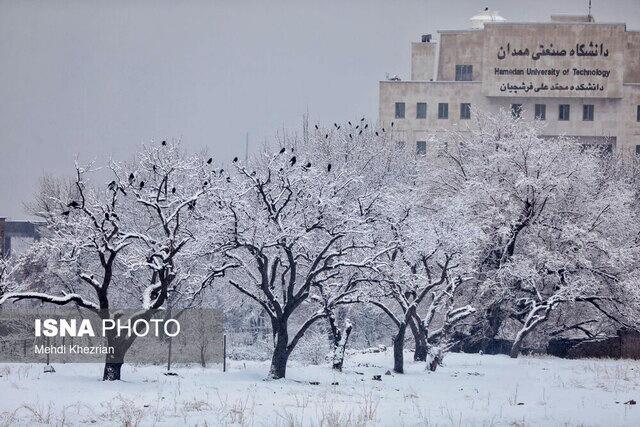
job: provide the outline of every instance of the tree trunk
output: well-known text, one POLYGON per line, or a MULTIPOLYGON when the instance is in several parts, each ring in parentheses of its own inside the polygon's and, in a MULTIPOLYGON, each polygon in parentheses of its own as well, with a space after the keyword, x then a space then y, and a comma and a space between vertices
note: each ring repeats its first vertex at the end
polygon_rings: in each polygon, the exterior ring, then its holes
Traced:
POLYGON ((394 362, 394 372, 399 373, 403 373, 403 357, 404 343, 406 328, 406 324, 402 323, 398 331, 397 335, 393 338, 394 362))
POLYGON ((274 349, 272 357, 271 366, 269 374, 269 378, 274 379, 278 379, 285 378, 287 363, 289 355, 288 346, 288 340, 287 323, 285 320, 281 320, 276 324, 274 324, 274 349))
POLYGON ((429 369, 431 372, 435 372, 438 366, 442 364, 444 356, 444 352, 441 348, 437 347, 432 347, 432 353, 433 351, 432 357, 429 363, 429 369))
POLYGON ((521 345, 522 341, 521 340, 519 341, 514 341, 510 350, 510 357, 515 359, 516 358, 518 357, 521 349, 521 345))
POLYGON ((420 320, 415 318, 410 321, 410 327, 414 338, 415 346, 414 357, 414 361, 426 361, 428 352, 427 333, 420 320))
POLYGON ((123 363, 113 362, 109 362, 107 356, 107 360, 105 363, 103 375, 103 381, 113 381, 121 379, 121 370, 123 363))
POLYGON ((334 337, 334 346, 332 364, 333 362, 332 369, 342 372, 346 348, 346 347, 352 328, 352 324, 347 322, 344 330, 342 331, 337 330, 337 334, 334 337))
POLYGON ((121 379, 121 370, 126 352, 132 343, 134 335, 130 338, 118 337, 115 332, 112 331, 107 333, 107 347, 113 348, 113 353, 106 355, 103 376, 103 381, 113 381, 121 379))
POLYGON ((513 358, 517 358, 520 353, 522 345, 524 338, 528 335, 529 331, 528 329, 521 329, 523 330, 519 331, 511 347, 510 352, 510 357, 513 358))

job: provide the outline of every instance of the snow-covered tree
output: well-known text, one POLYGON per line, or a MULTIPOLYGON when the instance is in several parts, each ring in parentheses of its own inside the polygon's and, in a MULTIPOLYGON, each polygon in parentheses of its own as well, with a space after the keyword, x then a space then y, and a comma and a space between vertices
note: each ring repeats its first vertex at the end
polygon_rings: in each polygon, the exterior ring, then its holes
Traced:
MULTIPOLYGON (((383 170, 393 174, 392 157, 384 155, 385 147, 374 145, 377 140, 372 131, 364 133, 354 128, 340 131, 336 128, 330 131, 319 129, 306 139, 291 141, 289 145, 265 151, 246 164, 235 159, 229 171, 221 171, 229 185, 221 193, 220 203, 228 212, 226 235, 211 240, 227 242, 226 257, 239 266, 229 284, 259 304, 268 315, 271 322, 274 344, 270 376, 275 379, 285 377, 288 358, 298 342, 316 321, 331 316, 335 307, 354 302, 357 283, 347 279, 345 272, 370 269, 375 259, 390 248, 386 247, 376 248, 372 241, 371 225, 375 220, 379 188, 367 180, 371 170, 383 170), (307 310, 307 314, 299 329, 291 334, 289 330, 291 317, 307 310)), ((360 122, 359 127, 369 126, 360 122)))
MULTIPOLYGON (((105 191, 94 188, 87 182, 91 168, 76 166, 76 176, 74 181, 76 198, 72 200, 63 200, 56 198, 57 194, 52 194, 47 205, 48 210, 39 213, 46 221, 47 234, 37 243, 30 248, 28 256, 19 257, 21 262, 31 262, 35 254, 43 259, 48 271, 48 277, 55 276, 76 280, 64 280, 57 286, 50 280, 43 291, 34 291, 34 282, 41 279, 32 271, 18 282, 14 281, 9 290, 3 296, 0 303, 8 301, 33 300, 49 304, 62 305, 72 304, 102 316, 107 316, 112 302, 111 289, 118 258, 134 241, 133 235, 122 230, 120 220, 125 214, 121 208, 125 190, 120 186, 112 185, 105 191)), ((104 380, 119 379, 112 373, 108 361, 105 365, 104 380)))
POLYGON ((630 208, 630 193, 627 183, 610 178, 606 159, 599 150, 581 146, 571 139, 542 137, 541 124, 511 117, 509 113, 502 112, 496 115, 476 114, 476 125, 470 132, 450 134, 438 157, 433 161, 434 179, 437 191, 446 195, 480 226, 484 233, 483 255, 477 267, 476 279, 483 284, 484 295, 489 302, 485 321, 490 339, 497 334, 502 324, 511 317, 523 324, 515 339, 512 355, 517 355, 523 338, 548 317, 552 310, 568 302, 605 300, 611 298, 611 292, 604 290, 615 282, 620 287, 625 268, 634 255, 628 243, 634 228, 630 208))
MULTIPOLYGON (((208 185, 204 162, 200 157, 185 154, 178 143, 164 143, 143 147, 136 162, 125 165, 111 164, 112 180, 104 187, 91 186, 89 179, 90 168, 76 167, 74 200, 60 200, 57 192, 48 198, 48 209, 39 213, 46 221, 47 231, 41 240, 29 250, 30 255, 39 254, 51 276, 60 278, 58 286, 50 279, 41 291, 34 291, 38 275, 31 274, 31 280, 12 281, 13 285, 0 301, 34 300, 57 305, 71 304, 91 311, 103 318, 121 318, 123 308, 139 309, 129 320, 148 319, 164 306, 168 299, 193 298, 216 277, 225 273, 225 266, 194 278, 193 263, 200 255, 194 244, 194 224, 198 218, 196 205, 204 196, 208 185)), ((118 335, 113 328, 107 331, 107 345, 114 348, 114 352, 107 355, 103 380, 120 380, 122 361, 137 335, 118 335)), ((22 263, 32 262, 33 256, 20 257, 22 263)))

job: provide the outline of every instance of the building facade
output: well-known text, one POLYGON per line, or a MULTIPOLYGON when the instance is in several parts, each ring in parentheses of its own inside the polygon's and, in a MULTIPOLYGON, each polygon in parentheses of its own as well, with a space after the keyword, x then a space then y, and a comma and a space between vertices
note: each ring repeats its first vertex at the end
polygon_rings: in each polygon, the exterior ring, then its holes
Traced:
POLYGON ((486 11, 472 19, 472 29, 438 31, 439 40, 432 40, 430 35, 422 36, 422 41, 411 44, 411 79, 407 81, 392 79, 380 82, 379 97, 379 114, 381 125, 389 129, 393 121, 394 138, 407 144, 419 154, 427 153, 430 143, 442 132, 453 129, 464 131, 474 124, 470 117, 475 109, 490 112, 503 108, 525 118, 544 120, 544 136, 572 136, 585 144, 601 144, 604 148, 626 155, 640 155, 640 31, 628 31, 623 23, 596 23, 591 16, 552 16, 549 23, 510 23, 493 12, 486 11))

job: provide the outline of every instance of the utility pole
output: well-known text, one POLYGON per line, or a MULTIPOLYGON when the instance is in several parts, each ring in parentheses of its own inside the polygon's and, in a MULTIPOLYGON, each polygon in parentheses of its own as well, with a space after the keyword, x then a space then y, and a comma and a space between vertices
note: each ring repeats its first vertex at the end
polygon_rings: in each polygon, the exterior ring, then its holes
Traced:
POLYGON ((246 164, 248 160, 249 140, 249 134, 247 131, 246 135, 245 144, 245 154, 244 158, 245 164, 246 164))

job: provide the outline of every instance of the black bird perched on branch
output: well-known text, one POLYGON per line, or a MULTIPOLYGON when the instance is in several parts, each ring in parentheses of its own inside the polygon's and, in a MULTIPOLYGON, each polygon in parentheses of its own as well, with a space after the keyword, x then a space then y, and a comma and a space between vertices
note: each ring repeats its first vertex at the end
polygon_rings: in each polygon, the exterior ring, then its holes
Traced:
POLYGON ((349 138, 352 139, 352 134, 349 134, 349 138))
POLYGON ((386 132, 384 127, 380 130, 382 130, 382 132, 386 132))
POLYGON ((213 160, 213 158, 209 158, 207 161, 207 164, 211 164, 213 160))
POLYGON ((115 180, 111 181, 108 185, 108 189, 112 191, 116 188, 116 181, 115 180))
POLYGON ((282 147, 280 151, 279 150, 279 154, 281 154, 285 153, 286 149, 285 147, 282 147))
POLYGON ((379 134, 376 130, 375 132, 375 135, 378 136, 379 136, 379 134))
POLYGON ((348 123, 351 127, 352 125, 352 124, 349 120, 348 123))
POLYGON ((66 207, 76 208, 80 207, 79 206, 78 202, 76 201, 72 201, 66 205, 68 206, 66 207))
POLYGON ((359 120, 362 122, 366 119, 364 117, 359 120))
POLYGON ((367 129, 368 128, 368 124, 365 124, 364 129, 367 129))
POLYGON ((71 213, 70 212, 69 210, 65 211, 64 211, 60 214, 63 216, 67 216, 71 213))
POLYGON ((110 216, 108 212, 105 212, 104 216, 106 220, 108 220, 110 216))
POLYGON ((394 123, 393 120, 391 123, 391 127, 394 127, 394 123))
POLYGON ((132 173, 131 172, 128 178, 128 179, 130 186, 133 182, 135 178, 135 175, 132 173))
POLYGON ((310 168, 312 164, 310 163, 312 162, 307 162, 305 166, 306 168, 310 168))
POLYGON ((334 121, 334 127, 338 128, 337 122, 336 124, 334 121))
POLYGON ((330 172, 332 167, 333 166, 329 163, 327 166, 327 172, 330 172))
POLYGON ((153 172, 155 173, 157 170, 157 166, 154 164, 152 167, 153 172))
POLYGON ((319 128, 319 127, 316 123, 315 128, 317 131, 319 128))
POLYGON ((166 140, 163 140, 161 144, 162 146, 166 146, 167 143, 166 140))
POLYGON ((233 161, 234 163, 238 162, 238 157, 234 157, 233 161))
POLYGON ((362 128, 359 132, 359 134, 360 136, 363 132, 362 128))
POLYGON ((328 136, 330 135, 326 134, 325 135, 325 139, 328 139, 328 136))
POLYGON ((291 157, 290 162, 292 167, 296 162, 297 160, 296 156, 292 156, 294 157, 291 157))
POLYGON ((171 191, 173 195, 174 194, 176 193, 176 189, 174 186, 171 191))
POLYGON ((141 181, 139 185, 139 188, 142 189, 143 189, 145 184, 144 181, 141 181))

